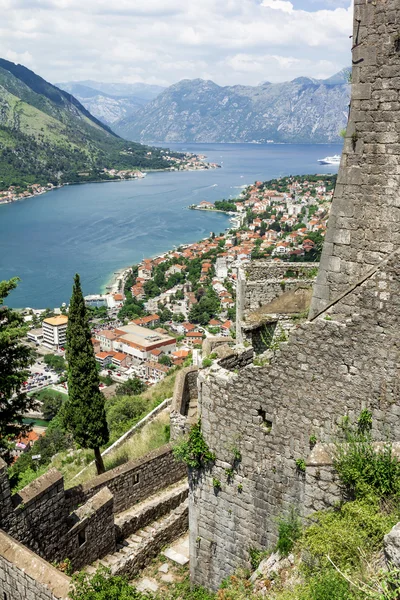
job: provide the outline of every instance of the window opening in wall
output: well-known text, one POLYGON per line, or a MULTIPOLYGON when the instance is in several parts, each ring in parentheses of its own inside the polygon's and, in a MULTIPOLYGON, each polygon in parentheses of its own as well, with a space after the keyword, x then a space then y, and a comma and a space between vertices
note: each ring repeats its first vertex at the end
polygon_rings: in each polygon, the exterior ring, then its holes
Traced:
POLYGON ((80 548, 86 541, 86 528, 85 528, 78 532, 78 544, 80 548))
POLYGON ((261 423, 269 433, 271 431, 272 427, 272 421, 268 420, 266 416, 266 411, 264 410, 260 407, 257 412, 258 412, 258 416, 261 417, 261 423))
POLYGON ((135 485, 139 483, 140 479, 140 473, 135 473, 133 477, 133 485, 135 485))
POLYGON ((3 600, 8 600, 8 597, 6 593, 4 591, 3 596, 3 600))

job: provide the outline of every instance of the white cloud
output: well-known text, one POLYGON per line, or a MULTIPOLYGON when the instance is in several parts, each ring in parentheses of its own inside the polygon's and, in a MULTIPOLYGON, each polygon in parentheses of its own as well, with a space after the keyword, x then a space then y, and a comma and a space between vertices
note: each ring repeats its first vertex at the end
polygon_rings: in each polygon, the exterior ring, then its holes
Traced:
POLYGON ((294 8, 292 3, 288 1, 284 0, 263 0, 262 5, 263 6, 265 7, 283 11, 283 12, 292 13, 294 8))
POLYGON ((319 0, 318 6, 312 0, 302 0, 301 9, 298 0, 226 0, 222 3, 215 0, 144 0, 120 0, 116 3, 103 0, 0 0, 2 15, 0 26, 0 56, 26 64, 51 81, 82 79, 170 84, 184 78, 209 78, 223 85, 239 83, 252 85, 264 80, 277 81, 300 76, 328 76, 350 63, 350 40, 352 17, 351 1, 340 0, 330 5, 319 0), (308 1, 313 10, 305 10, 308 1), (321 4, 329 8, 316 10, 321 4))

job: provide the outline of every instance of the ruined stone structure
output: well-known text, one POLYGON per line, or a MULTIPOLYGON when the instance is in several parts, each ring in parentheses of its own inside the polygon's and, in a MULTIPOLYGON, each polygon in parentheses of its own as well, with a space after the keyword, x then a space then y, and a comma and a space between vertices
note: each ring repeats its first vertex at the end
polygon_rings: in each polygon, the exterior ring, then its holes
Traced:
POLYGON ((61 562, 68 558, 74 571, 101 560, 108 566, 113 566, 114 572, 135 574, 157 555, 163 546, 183 533, 188 525, 187 482, 182 482, 187 470, 173 458, 171 446, 167 445, 141 459, 129 462, 95 478, 86 484, 65 490, 62 475, 54 468, 12 496, 5 463, 0 458, 0 591, 8 600, 63 598, 67 595, 57 595, 62 588, 64 594, 67 579, 47 576, 53 568, 48 562, 61 562), (141 542, 131 544, 128 537, 134 534, 141 542), (35 579, 35 568, 47 575, 35 579), (57 591, 48 583, 59 581, 57 591), (145 533, 140 537, 142 528, 145 533))
POLYGON ((346 414, 355 419, 364 407, 373 412, 373 431, 376 439, 400 440, 400 341, 398 336, 400 319, 400 63, 400 6, 397 0, 355 0, 352 103, 343 156, 319 275, 314 290, 310 320, 296 327, 267 367, 248 365, 237 372, 228 370, 217 364, 199 374, 199 408, 204 439, 217 457, 212 469, 191 474, 189 499, 191 568, 192 582, 216 589, 224 578, 241 566, 249 566, 249 547, 271 548, 277 540, 277 519, 294 506, 304 515, 314 509, 329 506, 339 494, 331 467, 315 449, 311 453, 310 438, 315 435, 322 444, 331 442, 336 434, 338 420, 346 414), (306 473, 299 469, 296 460, 307 461, 306 473), (213 479, 221 482, 221 488, 213 488, 213 479))
POLYGON ((236 336, 239 343, 251 343, 256 353, 261 354, 269 347, 273 341, 281 336, 282 332, 286 335, 293 329, 297 317, 308 313, 310 306, 312 294, 312 288, 318 268, 318 263, 293 263, 262 261, 254 261, 244 267, 240 267, 237 271, 237 297, 236 336))

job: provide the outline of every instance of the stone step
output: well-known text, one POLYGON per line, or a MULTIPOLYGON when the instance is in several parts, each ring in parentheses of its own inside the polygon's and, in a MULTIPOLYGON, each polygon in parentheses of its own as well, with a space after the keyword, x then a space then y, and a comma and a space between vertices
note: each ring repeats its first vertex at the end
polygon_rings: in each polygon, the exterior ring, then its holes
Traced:
MULTIPOLYGON (((102 564, 107 567, 111 568, 112 574, 117 575, 121 574, 133 578, 158 555, 165 546, 181 536, 187 530, 188 524, 188 500, 186 499, 176 508, 166 515, 130 536, 120 544, 118 544, 117 551, 108 555, 101 560, 85 568, 86 572, 94 573, 98 565, 102 564)), ((186 564, 189 560, 175 551, 170 558, 181 565, 186 564)))
POLYGON ((178 483, 136 505, 132 508, 115 515, 115 522, 117 533, 117 541, 119 542, 124 539, 130 539, 133 534, 140 535, 146 537, 153 534, 154 523, 170 512, 182 503, 188 497, 188 484, 186 479, 178 483))
POLYGON ((186 565, 189 561, 189 559, 185 556, 184 555, 177 552, 171 548, 169 548, 164 551, 163 550, 163 555, 172 561, 182 566, 186 565))

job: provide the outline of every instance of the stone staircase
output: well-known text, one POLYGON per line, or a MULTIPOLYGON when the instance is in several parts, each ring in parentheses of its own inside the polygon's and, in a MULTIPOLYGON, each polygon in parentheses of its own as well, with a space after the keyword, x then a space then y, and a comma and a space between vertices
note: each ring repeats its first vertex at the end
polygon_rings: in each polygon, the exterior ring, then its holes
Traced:
POLYGON ((175 540, 188 530, 188 485, 186 479, 152 497, 115 516, 117 551, 106 556, 85 568, 86 573, 93 574, 100 565, 110 568, 113 575, 125 575, 131 578, 135 576, 148 565, 150 561, 158 555, 163 547, 175 540))

